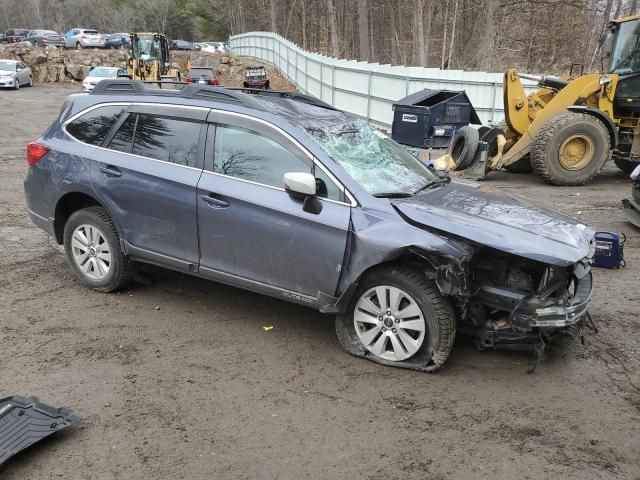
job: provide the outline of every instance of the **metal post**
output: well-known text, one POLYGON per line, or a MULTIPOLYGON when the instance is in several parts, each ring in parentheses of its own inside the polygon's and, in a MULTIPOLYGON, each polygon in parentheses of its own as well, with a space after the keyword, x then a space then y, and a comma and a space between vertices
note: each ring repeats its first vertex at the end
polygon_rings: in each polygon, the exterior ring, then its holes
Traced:
POLYGON ((490 118, 490 122, 494 122, 495 107, 496 99, 497 101, 497 96, 498 82, 494 80, 493 85, 493 92, 491 110, 490 118))
POLYGON ((371 70, 369 70, 368 75, 368 82, 367 103, 367 114, 366 116, 368 122, 370 119, 371 96, 372 78, 372 74, 371 70))
POLYGON ((405 96, 408 96, 409 94, 409 89, 410 77, 408 76, 406 77, 405 88, 405 96))
POLYGON ((331 105, 335 107, 335 64, 332 64, 332 72, 331 91, 331 105))

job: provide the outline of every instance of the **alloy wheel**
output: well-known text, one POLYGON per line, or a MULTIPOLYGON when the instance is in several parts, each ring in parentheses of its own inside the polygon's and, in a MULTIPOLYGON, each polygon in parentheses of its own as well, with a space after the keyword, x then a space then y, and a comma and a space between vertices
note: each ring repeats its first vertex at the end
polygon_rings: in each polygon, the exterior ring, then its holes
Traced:
POLYGON ((77 227, 73 232, 71 246, 72 257, 82 273, 87 277, 93 280, 103 280, 109 273, 112 262, 111 251, 104 235, 97 227, 88 224, 84 224, 77 227))
POLYGON ((354 311, 354 324, 356 333, 365 348, 375 356, 388 361, 401 361, 411 357, 418 352, 424 341, 426 330, 426 325, 423 313, 415 300, 405 292, 395 287, 389 286, 377 286, 366 291, 357 302, 354 311))

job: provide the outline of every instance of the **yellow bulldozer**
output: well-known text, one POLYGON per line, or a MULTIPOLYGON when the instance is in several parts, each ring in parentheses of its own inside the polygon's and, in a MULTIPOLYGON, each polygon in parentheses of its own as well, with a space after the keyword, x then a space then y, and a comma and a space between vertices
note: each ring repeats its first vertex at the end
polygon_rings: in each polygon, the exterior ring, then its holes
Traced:
POLYGON ((151 81, 155 82, 170 81, 181 81, 182 77, 179 69, 171 65, 169 55, 169 43, 166 36, 158 33, 131 33, 131 52, 127 62, 127 69, 128 77, 135 80, 151 81))
POLYGON ((539 76, 520 74, 515 70, 506 71, 504 79, 504 99, 505 123, 492 128, 482 127, 480 134, 488 144, 487 170, 505 169, 520 172, 533 171, 547 182, 557 185, 583 185, 594 178, 611 157, 622 171, 630 173, 640 162, 640 15, 612 20, 606 36, 600 40, 603 61, 608 58, 606 73, 572 74, 566 77, 539 76), (538 89, 529 95, 525 91, 520 79, 537 81, 538 89))

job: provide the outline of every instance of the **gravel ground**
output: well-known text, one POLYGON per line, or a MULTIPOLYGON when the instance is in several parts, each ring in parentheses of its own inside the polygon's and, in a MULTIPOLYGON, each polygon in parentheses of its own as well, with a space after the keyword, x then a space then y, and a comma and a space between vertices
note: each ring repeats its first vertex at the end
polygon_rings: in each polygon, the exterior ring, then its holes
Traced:
POLYGON ((597 270, 592 312, 601 333, 587 336, 585 346, 568 341, 551 349, 535 374, 526 374, 530 354, 493 351, 480 352, 460 337, 445 370, 435 376, 385 367, 344 354, 333 333, 333 318, 284 302, 159 269, 149 270, 150 284, 138 284, 118 294, 100 294, 81 287, 67 268, 62 251, 27 219, 22 186, 25 142, 38 137, 56 116, 70 88, 38 87, 0 92, 0 308, 0 395, 36 395, 49 403, 74 407, 84 421, 11 459, 0 471, 3 480, 54 479, 168 479, 257 478, 481 479, 486 478, 640 479, 640 356, 638 306, 640 232, 624 222, 620 200, 631 192, 627 178, 610 165, 592 185, 575 189, 547 186, 532 175, 492 174, 488 183, 506 191, 516 191, 581 218, 602 230, 623 230, 627 235, 627 268, 617 271, 597 270))

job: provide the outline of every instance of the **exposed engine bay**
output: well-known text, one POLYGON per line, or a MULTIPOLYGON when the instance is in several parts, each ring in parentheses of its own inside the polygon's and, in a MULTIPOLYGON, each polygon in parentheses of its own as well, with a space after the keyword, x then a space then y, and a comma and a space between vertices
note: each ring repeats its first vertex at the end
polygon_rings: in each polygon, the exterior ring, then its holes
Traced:
POLYGON ((474 254, 468 266, 469 282, 469 294, 457 297, 460 316, 459 330, 473 337, 478 348, 533 349, 536 344, 542 343, 559 334, 566 333, 575 334, 575 330, 586 313, 592 290, 592 277, 587 259, 568 267, 555 266, 505 253, 486 247, 480 247, 474 254))

